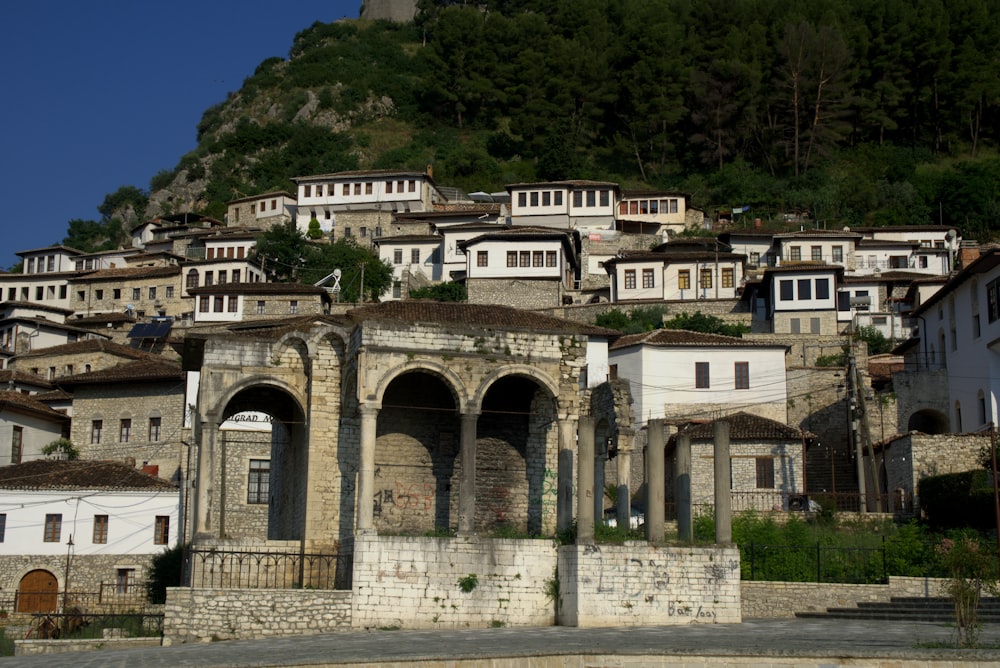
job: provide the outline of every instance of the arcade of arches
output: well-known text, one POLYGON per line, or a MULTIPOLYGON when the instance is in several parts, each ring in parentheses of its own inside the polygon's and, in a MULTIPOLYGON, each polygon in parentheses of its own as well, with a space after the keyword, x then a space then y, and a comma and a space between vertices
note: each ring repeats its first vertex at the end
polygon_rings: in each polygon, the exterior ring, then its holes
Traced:
POLYGON ((267 327, 199 334, 187 366, 199 370, 196 481, 192 529, 196 542, 243 541, 296 541, 314 548, 349 545, 356 531, 422 535, 432 532, 471 534, 503 527, 519 534, 549 534, 571 522, 577 422, 591 391, 586 387, 587 339, 596 330, 570 322, 497 307, 394 302, 357 309, 344 316, 314 316, 267 327), (249 412, 265 413, 273 425, 268 438, 236 436, 221 427, 229 417, 249 412), (259 480, 260 461, 269 466, 266 493, 246 487, 259 480))

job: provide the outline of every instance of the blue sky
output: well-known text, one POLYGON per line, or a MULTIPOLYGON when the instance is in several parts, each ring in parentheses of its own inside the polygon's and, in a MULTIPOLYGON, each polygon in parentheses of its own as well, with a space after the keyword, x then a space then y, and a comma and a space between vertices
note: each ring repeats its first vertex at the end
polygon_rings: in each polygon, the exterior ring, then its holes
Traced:
POLYGON ((181 156, 196 146, 196 127, 203 111, 237 89, 263 59, 273 56, 287 57, 294 35, 316 21, 327 22, 359 16, 361 0, 294 0, 285 4, 258 0, 174 0, 170 2, 138 2, 134 0, 32 0, 4 4, 4 35, 0 43, 0 194, 4 229, 0 266, 3 270, 18 260, 14 252, 59 243, 66 235, 67 222, 75 218, 99 220, 97 209, 106 195, 127 184, 147 189, 151 177, 161 170, 174 168, 181 156))

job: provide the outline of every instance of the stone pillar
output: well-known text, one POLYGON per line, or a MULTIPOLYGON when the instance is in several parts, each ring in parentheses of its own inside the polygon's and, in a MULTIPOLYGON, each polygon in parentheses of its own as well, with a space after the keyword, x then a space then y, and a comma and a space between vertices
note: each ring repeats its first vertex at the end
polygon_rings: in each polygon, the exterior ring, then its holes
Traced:
POLYGON ((618 435, 618 463, 617 467, 618 479, 616 510, 617 521, 620 526, 629 526, 631 510, 631 461, 634 445, 634 434, 631 429, 620 431, 618 435))
POLYGON ((593 544, 595 531, 594 522, 594 499, 595 459, 594 455, 595 421, 593 417, 580 417, 578 429, 577 512, 577 544, 593 544))
POLYGON ((647 429, 648 437, 646 458, 647 500, 645 515, 646 536, 648 541, 656 546, 664 542, 665 508, 665 502, 664 427, 662 418, 648 421, 647 429))
POLYGON ((717 545, 730 545, 732 541, 731 480, 730 459, 730 423, 723 420, 716 420, 713 424, 714 446, 714 456, 715 536, 717 545))
POLYGON ((608 443, 610 436, 602 436, 599 440, 595 432, 594 443, 594 478, 593 482, 594 492, 593 497, 594 511, 594 516, 597 522, 603 522, 604 502, 604 492, 606 479, 605 472, 606 462, 608 461, 607 454, 610 447, 608 443))
POLYGON ((459 508, 458 531, 459 535, 475 535, 475 529, 476 489, 475 490, 477 425, 479 414, 473 413, 466 413, 461 416, 460 452, 462 464, 459 508))
POLYGON ((566 418, 561 418, 558 423, 559 434, 558 478, 557 487, 558 491, 557 504, 557 530, 561 532, 567 531, 572 527, 573 513, 573 464, 575 445, 575 424, 573 420, 566 418))
POLYGON ((679 540, 689 542, 693 541, 691 491, 691 479, 692 465, 690 435, 682 434, 677 436, 675 452, 675 469, 676 473, 675 488, 675 498, 676 502, 678 535, 679 540))
POLYGON ((210 501, 214 474, 214 465, 215 443, 218 437, 218 427, 214 421, 203 416, 200 420, 197 443, 198 449, 198 464, 194 510, 194 525, 192 533, 194 542, 202 542, 212 539, 211 505, 210 501))
POLYGON ((361 416, 360 439, 360 452, 357 487, 356 510, 357 521, 356 526, 358 533, 374 533, 373 518, 374 488, 376 432, 379 407, 371 405, 361 405, 359 409, 361 416))

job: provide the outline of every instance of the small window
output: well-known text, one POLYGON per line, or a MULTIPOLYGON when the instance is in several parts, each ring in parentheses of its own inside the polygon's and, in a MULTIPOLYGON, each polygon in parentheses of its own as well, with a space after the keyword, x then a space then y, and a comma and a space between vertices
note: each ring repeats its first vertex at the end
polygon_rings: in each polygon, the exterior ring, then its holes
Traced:
POLYGON ((104 290, 102 289, 99 289, 95 290, 95 299, 99 301, 103 300, 104 298, 104 290))
POLYGON ((801 322, 800 318, 790 318, 789 325, 790 323, 790 333, 795 334, 801 334, 801 322))
POLYGON ((832 261, 835 263, 843 263, 843 246, 832 246, 832 261))
POLYGON ((397 265, 401 265, 403 262, 403 249, 394 249, 393 254, 393 264, 397 265))
POLYGON ((131 430, 131 419, 126 418, 120 420, 120 443, 126 443, 130 442, 131 430))
POLYGON ((394 281, 392 289, 392 295, 394 299, 400 299, 402 295, 401 285, 401 281, 394 281))
POLYGON ((523 208, 527 206, 527 193, 521 191, 518 195, 518 206, 523 208))
POLYGON ((4 514, 0 514, 0 543, 4 542, 5 540, 6 516, 5 512, 4 514))
POLYGON ((12 426, 11 455, 10 464, 20 464, 22 460, 23 436, 23 427, 19 426, 12 426))
POLYGON ((187 274, 186 281, 186 288, 189 289, 193 288, 198 287, 199 277, 198 273, 195 269, 191 269, 187 274))
POLYGON ((794 300, 794 282, 791 280, 779 280, 779 297, 781 301, 790 301, 794 300))
POLYGON ((205 295, 201 295, 199 298, 199 312, 209 312, 209 296, 205 295))
POLYGON ((563 202, 563 191, 553 191, 554 206, 562 206, 563 202))
POLYGON ((519 267, 530 267, 530 251, 519 251, 519 267))
POLYGON ((815 280, 816 298, 820 300, 826 300, 830 298, 830 294, 829 279, 824 278, 815 280))
MULTIPOLYGON (((321 184, 317 184, 316 187, 316 193, 315 193, 317 197, 321 197, 323 194, 323 190, 324 186, 321 184)), ((333 186, 332 188, 332 184, 328 190, 328 194, 332 194, 333 186)))
POLYGON ((557 267, 557 255, 556 251, 546 251, 545 255, 546 257, 546 267, 557 267))
POLYGON ((221 313, 224 309, 224 297, 220 295, 215 295, 213 301, 213 311, 217 313, 221 313))
POLYGON ((642 284, 644 289, 649 289, 655 287, 655 274, 654 269, 650 268, 644 268, 642 274, 642 284))
POLYGON ((749 362, 735 362, 735 389, 750 389, 749 362))
POLYGON ((801 261, 801 247, 797 246, 792 246, 790 249, 790 261, 801 261))
POLYGON ((266 314, 266 302, 263 300, 258 300, 256 303, 256 315, 262 315, 266 314))
POLYGON ((134 590, 135 584, 135 569, 131 568, 118 568, 116 574, 116 591, 120 594, 127 594, 134 590))
POLYGON ((368 195, 372 195, 373 193, 373 183, 371 182, 366 182, 365 185, 365 194, 368 195))
POLYGON ((289 300, 289 314, 298 314, 298 300, 289 300))
POLYGON ((531 192, 529 197, 530 201, 530 205, 533 207, 537 207, 539 203, 539 192, 535 191, 531 192))
POLYGON ((488 251, 477 251, 477 267, 488 267, 488 251))
POLYGON ((690 270, 684 269, 686 270, 678 270, 678 289, 684 290, 685 289, 690 289, 691 284, 690 281, 690 270))
POLYGON ((149 436, 148 440, 151 442, 156 442, 160 440, 161 434, 161 417, 151 417, 149 420, 149 436))
POLYGON ((154 544, 161 545, 167 545, 169 542, 169 516, 155 516, 154 537, 154 544))
POLYGON ((713 286, 713 278, 711 269, 702 269, 700 272, 700 289, 711 289, 713 286))
POLYGON ((812 283, 811 279, 798 279, 797 283, 798 293, 798 300, 812 300, 812 283))
POLYGON ((248 481, 247 504, 266 504, 269 500, 269 486, 270 464, 269 460, 251 459, 249 465, 248 481))
POLYGON ((517 251, 507 251, 507 260, 506 267, 517 267, 518 258, 517 251))
POLYGON ((733 268, 723 268, 721 271, 721 287, 726 288, 734 288, 734 272, 733 268))
POLYGON ((701 389, 706 389, 710 387, 710 367, 708 362, 696 362, 695 365, 696 382, 695 387, 701 389))
POLYGON ((94 518, 92 542, 95 544, 106 544, 108 541, 108 529, 109 515, 95 515, 94 518))
POLYGON ((46 514, 45 519, 44 531, 43 538, 44 542, 60 542, 61 538, 61 532, 62 514, 46 514))
POLYGON ((816 261, 822 261, 823 257, 822 252, 822 246, 811 246, 811 260, 816 261))
POLYGON ((756 460, 756 487, 759 489, 774 489, 774 459, 771 457, 758 457, 756 460))
POLYGON ((532 267, 542 267, 544 264, 544 251, 532 251, 532 267))
POLYGON ((624 288, 628 290, 634 290, 636 287, 636 270, 632 269, 626 269, 624 272, 624 288))
POLYGON ((214 283, 214 271, 206 271, 204 277, 204 286, 212 286, 214 283))
POLYGON ((311 195, 311 185, 304 185, 303 188, 303 196, 306 197, 310 197, 311 195))
POLYGON ((238 309, 239 299, 237 295, 230 295, 227 302, 228 312, 233 313, 237 313, 238 309))
POLYGON ((95 420, 92 420, 91 435, 91 444, 100 444, 102 435, 103 421, 99 419, 95 420))
POLYGON ((420 264, 420 253, 419 249, 411 249, 411 257, 410 264, 420 264))

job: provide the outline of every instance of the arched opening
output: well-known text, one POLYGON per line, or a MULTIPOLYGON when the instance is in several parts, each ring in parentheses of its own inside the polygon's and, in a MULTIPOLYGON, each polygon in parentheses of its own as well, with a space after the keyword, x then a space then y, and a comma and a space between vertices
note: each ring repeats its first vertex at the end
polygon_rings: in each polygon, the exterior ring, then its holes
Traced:
POLYGON ((248 387, 238 392, 227 404, 219 430, 217 442, 219 463, 214 484, 219 491, 218 524, 220 536, 237 536, 241 538, 279 540, 297 540, 304 537, 308 480, 308 451, 304 412, 298 402, 284 390, 271 385, 262 384, 248 387))
POLYGON ((55 575, 45 569, 36 569, 29 572, 22 577, 19 583, 17 597, 16 612, 35 613, 56 612, 58 602, 58 582, 55 575))
POLYGON ((437 530, 452 530, 457 528, 457 510, 460 473, 457 464, 460 447, 460 426, 457 415, 458 405, 452 389, 441 377, 426 371, 416 370, 401 374, 390 382, 383 396, 376 429, 374 521, 376 530, 420 534, 437 530))
POLYGON ((556 508, 558 437, 556 403, 549 391, 532 378, 518 375, 501 377, 489 387, 483 398, 477 433, 475 528, 482 530, 505 528, 534 535, 553 529, 556 508))
POLYGON ((949 432, 949 424, 947 416, 940 412, 932 409, 923 409, 917 411, 910 416, 907 426, 907 431, 916 431, 928 434, 941 434, 949 432))

